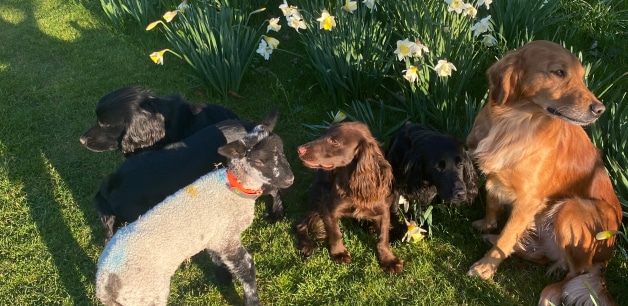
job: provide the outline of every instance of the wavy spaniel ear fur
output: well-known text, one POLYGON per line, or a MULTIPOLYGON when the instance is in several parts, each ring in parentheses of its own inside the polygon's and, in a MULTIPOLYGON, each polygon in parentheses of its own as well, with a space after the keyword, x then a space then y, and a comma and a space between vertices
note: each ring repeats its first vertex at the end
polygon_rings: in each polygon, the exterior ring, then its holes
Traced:
POLYGON ((125 134, 122 137, 120 145, 120 150, 125 154, 134 152, 138 149, 151 146, 165 137, 165 120, 163 115, 159 113, 152 113, 145 110, 142 110, 136 114, 131 120, 125 134))
POLYGON ((478 194, 478 177, 477 172, 474 167, 473 163, 468 154, 465 154, 463 161, 463 179, 465 184, 466 190, 466 198, 465 202, 470 205, 473 203, 478 194))
POLYGON ((349 180, 349 188, 354 192, 357 199, 363 203, 355 203, 359 205, 368 203, 372 203, 388 195, 384 190, 390 190, 392 181, 392 170, 390 164, 386 161, 376 140, 374 139, 364 139, 358 148, 356 169, 349 180))
POLYGON ((492 102, 501 105, 505 103, 515 94, 514 90, 518 87, 519 79, 519 72, 520 59, 517 51, 513 51, 505 56, 503 59, 494 64, 487 70, 487 74, 490 85, 489 95, 492 102))

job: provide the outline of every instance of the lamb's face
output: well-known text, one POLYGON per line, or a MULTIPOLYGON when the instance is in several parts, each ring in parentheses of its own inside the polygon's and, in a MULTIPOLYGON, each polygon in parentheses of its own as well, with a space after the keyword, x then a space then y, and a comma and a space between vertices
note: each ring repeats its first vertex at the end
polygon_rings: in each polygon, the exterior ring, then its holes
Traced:
POLYGON ((258 171, 260 176, 267 182, 266 184, 274 186, 281 189, 291 186, 294 180, 294 176, 285 155, 284 150, 283 143, 280 137, 271 133, 270 135, 262 139, 251 148, 247 150, 246 161, 250 166, 258 171))

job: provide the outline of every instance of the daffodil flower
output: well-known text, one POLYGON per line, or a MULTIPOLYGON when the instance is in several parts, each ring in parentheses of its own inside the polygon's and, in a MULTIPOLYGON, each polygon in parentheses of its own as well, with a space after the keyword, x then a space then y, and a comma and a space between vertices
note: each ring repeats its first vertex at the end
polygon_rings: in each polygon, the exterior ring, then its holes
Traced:
POLYGON ((302 19, 300 14, 298 12, 298 7, 290 5, 290 7, 285 0, 284 0, 282 4, 279 7, 286 18, 288 18, 292 16, 299 17, 297 18, 302 19))
POLYGON ((485 5, 487 9, 490 9, 490 4, 492 4, 493 0, 478 0, 477 5, 479 6, 477 7, 484 5, 485 5))
POLYGON ((437 73, 438 76, 445 77, 451 76, 452 72, 453 71, 451 70, 456 71, 456 67, 451 63, 446 60, 439 60, 437 64, 434 68, 434 69, 437 73))
POLYGON ((279 41, 273 37, 263 36, 263 37, 267 44, 270 48, 275 49, 278 47, 279 43, 279 41))
POLYGON ((485 45, 487 47, 492 47, 496 45, 497 43, 497 39, 490 34, 485 34, 483 35, 482 44, 485 45))
POLYGON ((471 30, 474 31, 474 36, 478 36, 483 33, 488 31, 491 29, 489 21, 490 21, 492 15, 488 15, 488 16, 482 19, 471 27, 471 30))
POLYGON ((288 25, 293 28, 298 32, 300 28, 301 29, 306 29, 306 26, 302 18, 298 18, 294 16, 287 17, 288 25))
POLYGON ((397 41, 397 49, 393 52, 398 55, 397 56, 398 60, 400 61, 404 60, 405 57, 409 57, 413 55, 415 51, 415 46, 417 45, 413 42, 411 42, 406 38, 407 39, 397 41))
POLYGON ((268 45, 265 39, 261 39, 260 43, 256 52, 257 53, 264 57, 265 60, 269 60, 270 55, 272 54, 273 48, 268 45))
POLYGON ((163 16, 162 16, 165 21, 166 19, 166 22, 170 22, 176 16, 178 11, 176 10, 172 11, 165 12, 163 16))
POLYGON ((346 0, 345 3, 342 8, 345 11, 352 14, 356 9, 357 11, 357 3, 356 1, 352 1, 346 0))
POLYGON ((187 0, 185 0, 177 6, 177 10, 181 11, 182 13, 187 9, 190 7, 187 3, 187 0))
POLYGON ((413 56, 416 57, 422 57, 422 54, 425 53, 429 53, 429 49, 425 46, 418 40, 415 41, 415 45, 413 48, 413 56))
POLYGON ((169 49, 162 49, 164 50, 154 52, 149 55, 153 62, 160 65, 163 65, 164 56, 165 52, 169 52, 172 53, 177 56, 180 57, 177 53, 169 49))
POLYGON ((412 65, 406 70, 401 71, 406 73, 404 75, 403 77, 410 82, 413 83, 417 81, 418 81, 418 72, 417 74, 418 68, 412 65))
POLYGON ((608 231, 603 231, 596 234, 596 239, 599 240, 605 240, 610 238, 620 233, 621 232, 610 230, 606 230, 608 231))
POLYGON ((410 221, 409 223, 406 219, 405 222, 408 228, 408 230, 401 240, 404 242, 408 242, 412 241, 416 243, 422 240, 424 236, 423 237, 423 233, 427 232, 427 231, 417 226, 415 221, 410 221))
POLYGON ((477 15, 477 10, 473 5, 466 3, 464 5, 463 12, 464 14, 469 16, 473 18, 477 15))
POLYGON ((362 3, 366 5, 366 7, 370 9, 372 13, 373 10, 377 10, 376 3, 376 1, 374 0, 363 0, 362 3))
POLYGON ((327 10, 323 10, 320 18, 316 19, 319 23, 319 29, 323 29, 326 30, 331 31, 332 28, 336 26, 335 17, 330 15, 327 10))
POLYGON ((340 111, 339 111, 334 115, 333 122, 333 123, 337 123, 343 121, 345 118, 346 120, 346 114, 344 112, 340 111))
POLYGON ((445 0, 445 2, 449 4, 448 9, 449 12, 454 11, 458 14, 461 14, 465 7, 465 3, 463 1, 459 0, 445 0))
POLYGON ((152 30, 154 28, 159 24, 163 24, 164 23, 160 20, 156 20, 158 21, 155 21, 151 23, 146 27, 146 31, 152 30))
POLYGON ((279 25, 280 18, 271 18, 268 23, 269 23, 267 27, 267 32, 269 32, 271 30, 277 32, 281 29, 281 25, 279 25))

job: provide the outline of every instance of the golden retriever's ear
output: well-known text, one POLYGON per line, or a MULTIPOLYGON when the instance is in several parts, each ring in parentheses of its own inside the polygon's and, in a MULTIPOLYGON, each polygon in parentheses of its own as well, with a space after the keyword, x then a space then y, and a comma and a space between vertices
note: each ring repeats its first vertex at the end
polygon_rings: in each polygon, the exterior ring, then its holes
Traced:
POLYGON ((507 102, 512 95, 513 95, 519 81, 519 57, 516 51, 510 53, 493 65, 487 70, 487 74, 490 84, 489 97, 491 102, 501 105, 507 102))

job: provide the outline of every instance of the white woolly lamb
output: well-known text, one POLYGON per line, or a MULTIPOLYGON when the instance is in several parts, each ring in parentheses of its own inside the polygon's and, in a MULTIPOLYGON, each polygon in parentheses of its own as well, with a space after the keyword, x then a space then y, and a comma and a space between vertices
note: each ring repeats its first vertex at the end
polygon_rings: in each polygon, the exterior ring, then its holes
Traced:
POLYGON ((184 260, 206 249, 219 258, 242 283, 246 305, 259 305, 253 259, 240 242, 241 233, 250 226, 253 220, 255 199, 260 195, 263 184, 285 188, 291 185, 294 178, 284 154, 282 140, 271 132, 279 115, 275 111, 242 140, 234 141, 220 148, 217 152, 229 159, 228 167, 211 172, 167 198, 139 219, 118 231, 107 245, 99 259, 96 280, 96 295, 105 305, 166 305, 170 289, 170 278, 184 260))

